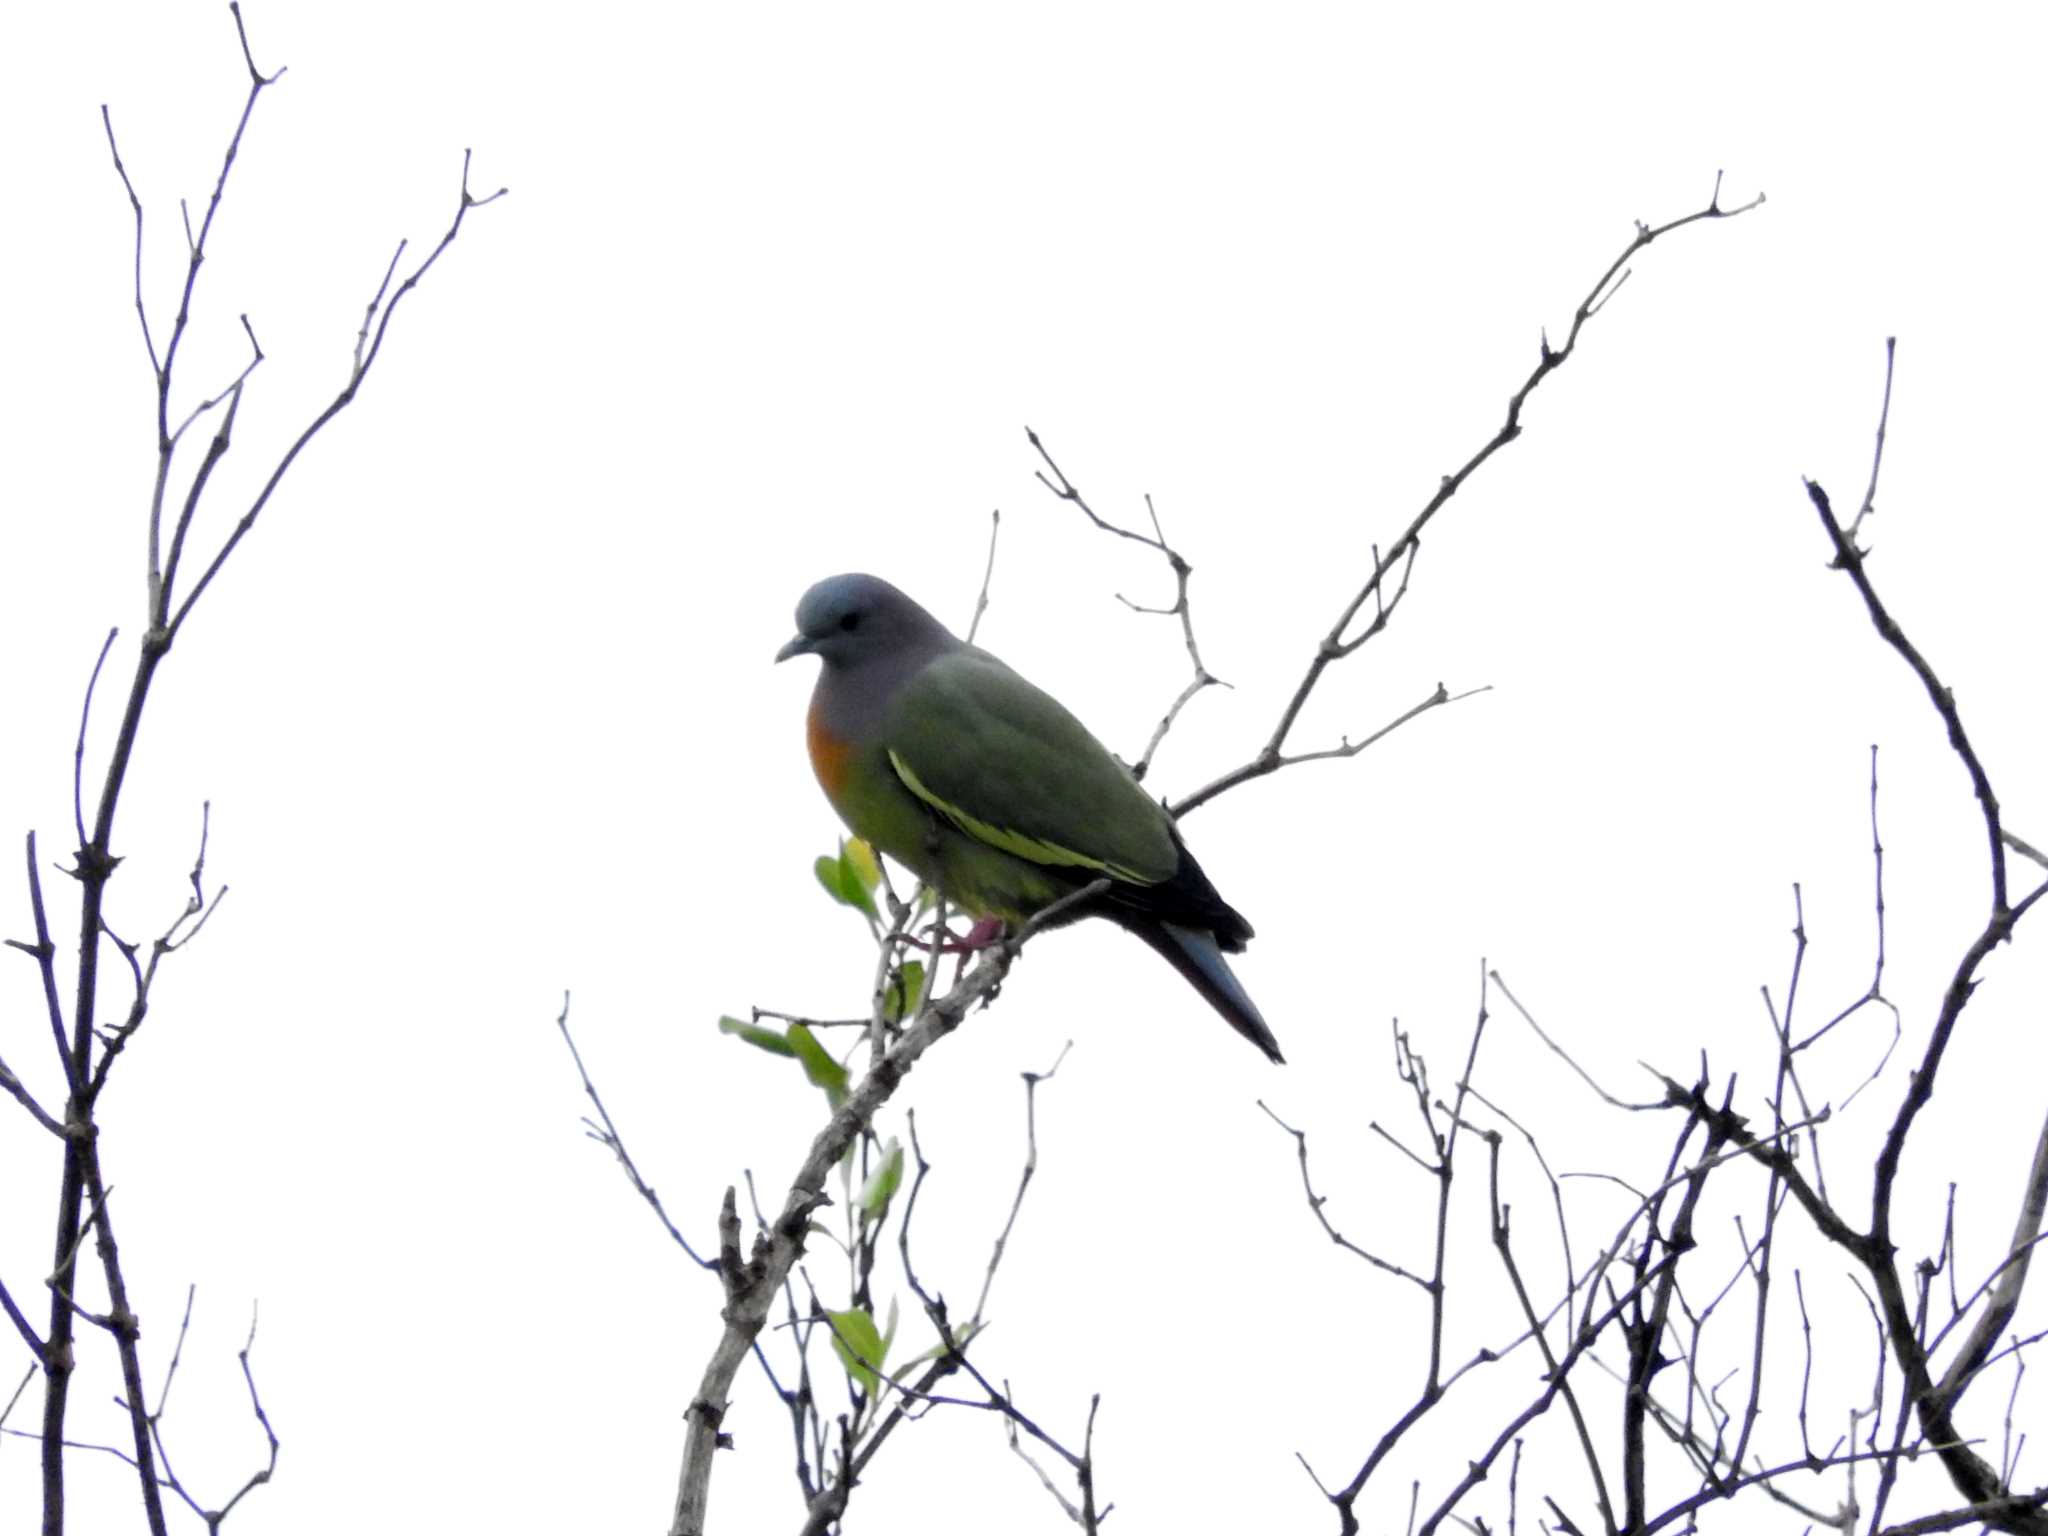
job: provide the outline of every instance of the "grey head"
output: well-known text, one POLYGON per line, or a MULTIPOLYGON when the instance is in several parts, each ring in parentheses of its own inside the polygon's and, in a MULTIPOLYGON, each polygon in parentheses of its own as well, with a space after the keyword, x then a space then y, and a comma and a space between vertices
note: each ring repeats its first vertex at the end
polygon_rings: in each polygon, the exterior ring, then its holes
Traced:
POLYGON ((802 654, 817 654, 830 671, 881 659, 901 663, 923 660, 960 642, 921 606, 893 585, 868 573, 848 573, 825 578, 806 590, 795 613, 798 633, 776 653, 777 662, 802 654))

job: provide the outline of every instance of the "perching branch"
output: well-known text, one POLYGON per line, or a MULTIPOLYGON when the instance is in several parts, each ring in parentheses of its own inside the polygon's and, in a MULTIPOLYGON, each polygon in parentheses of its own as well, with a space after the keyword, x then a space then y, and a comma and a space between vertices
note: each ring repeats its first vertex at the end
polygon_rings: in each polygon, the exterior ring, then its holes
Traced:
MULTIPOLYGON (((824 1186, 830 1172, 868 1126, 927 1049, 957 1028, 971 1009, 997 991, 1021 947, 1037 928, 1029 923, 1017 934, 984 950, 982 959, 948 993, 931 999, 854 1085, 815 1138, 790 1184, 780 1211, 756 1239, 742 1261, 734 1190, 728 1187, 720 1220, 720 1274, 726 1292, 725 1327, 685 1415, 685 1445, 670 1536, 704 1536, 714 1454, 734 1377, 766 1322, 775 1296, 807 1246, 812 1212, 828 1202, 824 1186)), ((1075 894, 1082 900, 1094 890, 1090 886, 1075 894)))

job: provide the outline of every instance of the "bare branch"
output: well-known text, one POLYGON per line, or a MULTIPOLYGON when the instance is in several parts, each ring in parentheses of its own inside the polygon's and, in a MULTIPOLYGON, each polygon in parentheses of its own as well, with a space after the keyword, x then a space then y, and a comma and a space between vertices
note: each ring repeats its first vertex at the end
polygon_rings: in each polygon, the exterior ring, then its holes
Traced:
POLYGON ((2005 1257, 1997 1269, 1989 1305, 1980 1316, 1935 1390, 1942 1402, 1954 1403, 1984 1364, 2016 1314, 2034 1251, 2041 1237, 2044 1209, 2048 1207, 2048 1121, 2044 1121, 2024 1188, 2013 1234, 2005 1257))
MULTIPOLYGON (((915 1410, 944 1401, 932 1393, 937 1384, 964 1366, 966 1349, 983 1327, 987 1298, 1036 1168, 1035 1090, 1039 1082, 1051 1080, 1067 1053, 1064 1048, 1051 1068, 1042 1074, 1026 1073, 1027 1141, 1026 1161, 1008 1217, 993 1246, 973 1318, 956 1329, 948 1319, 944 1299, 928 1291, 917 1275, 911 1252, 911 1234, 917 1205, 931 1168, 918 1137, 914 1108, 905 1114, 915 1170, 898 1231, 898 1248, 906 1279, 940 1335, 940 1346, 913 1385, 902 1382, 903 1369, 886 1380, 893 1401, 852 1457, 823 1489, 814 1492, 806 1482, 807 1518, 799 1536, 821 1536, 843 1515, 851 1489, 898 1427, 916 1415, 915 1410)), ((969 1402, 968 1406, 987 1408, 992 1404, 969 1402)), ((1015 1423, 1006 1425, 1014 1441, 1015 1423)))
POLYGON ((991 511, 990 537, 983 579, 965 638, 968 644, 973 644, 981 621, 989 605, 989 597, 1000 529, 1000 509, 991 511))
POLYGON ((75 1091, 80 1083, 67 1039, 63 1008, 59 995, 55 967, 55 948, 49 928, 41 884, 35 831, 26 833, 26 876, 36 937, 33 944, 7 939, 7 946, 21 950, 37 962, 44 993, 45 1009, 59 1060, 64 1070, 69 1088, 75 1091))
POLYGON ((1051 1067, 1040 1073, 1022 1073, 1026 1096, 1026 1156, 1006 1220, 994 1243, 984 1274, 983 1283, 970 1319, 970 1327, 977 1328, 985 1322, 987 1301, 1026 1196, 1037 1171, 1038 1147, 1036 1128, 1036 1092, 1040 1084, 1052 1080, 1072 1048, 1071 1039, 1062 1048, 1051 1067))
POLYGON ((1167 562, 1176 583, 1175 601, 1168 608, 1142 605, 1119 592, 1118 600, 1135 613, 1178 618, 1191 666, 1191 676, 1157 723, 1142 753, 1130 766, 1133 777, 1143 782, 1159 749, 1184 708, 1199 693, 1209 686, 1231 686, 1209 672, 1202 658, 1194 627, 1189 591, 1192 568, 1185 558, 1167 542, 1151 495, 1145 495, 1146 511, 1153 530, 1150 536, 1112 524, 1096 513, 1085 497, 1055 461, 1036 432, 1026 426, 1027 439, 1045 466, 1034 473, 1039 481, 1061 499, 1075 506, 1098 528, 1153 549, 1167 562))
POLYGON ((193 892, 165 930, 152 943, 147 967, 138 964, 135 947, 123 941, 102 922, 102 930, 114 942, 129 964, 134 990, 128 1017, 119 1025, 100 1033, 104 1048, 97 1066, 93 1069, 89 1093, 96 1101, 115 1063, 148 1015, 152 987, 161 961, 198 936, 229 889, 223 884, 209 899, 202 885, 210 826, 210 802, 202 802, 202 830, 195 862, 187 877, 193 892))
MULTIPOLYGON (((507 195, 504 188, 480 198, 471 193, 468 182, 471 153, 465 149, 458 203, 451 222, 431 251, 385 299, 398 257, 370 303, 346 384, 288 446, 251 503, 168 621, 159 620, 168 647, 201 596, 254 523, 299 455, 322 429, 351 404, 382 350, 398 308, 458 237, 469 212, 507 195)), ((163 605, 167 610, 171 594, 166 588, 163 605)))
POLYGON ((252 1305, 251 1325, 243 1346, 238 1353, 238 1361, 249 1394, 252 1414, 263 1431, 268 1445, 268 1459, 266 1464, 252 1474, 219 1511, 218 1517, 209 1521, 216 1531, 219 1525, 249 1493, 269 1482, 274 1474, 280 1449, 280 1442, 261 1400, 250 1361, 257 1330, 257 1313, 252 1305))
POLYGON ((85 1187, 94 1207, 93 1234, 109 1299, 109 1312, 98 1320, 114 1338, 134 1446, 133 1459, 142 1492, 145 1518, 152 1536, 166 1536, 165 1518, 159 1489, 152 1429, 145 1403, 138 1346, 141 1328, 129 1301, 99 1164, 97 1140, 69 1143, 83 1163, 85 1187))
POLYGON ((558 1028, 571 1054, 583 1088, 598 1116, 598 1122, 585 1121, 586 1135, 614 1154, 632 1186, 649 1206, 677 1246, 700 1268, 717 1271, 721 1261, 700 1254, 674 1224, 655 1190, 641 1175, 585 1066, 568 1024, 570 996, 565 991, 563 1006, 557 1018, 558 1028))
POLYGON ((1488 973, 1492 984, 1498 988, 1547 1048, 1569 1067, 1600 1098, 1612 1107, 1630 1111, 1639 1111, 1660 1107, 1656 1102, 1634 1102, 1623 1100, 1608 1092, 1597 1083, 1586 1070, 1543 1029, 1507 986, 1497 970, 1488 973))
POLYGON ((82 801, 82 780, 85 743, 90 717, 93 696, 107 656, 119 632, 118 627, 110 629, 95 662, 85 691, 73 756, 73 798, 74 820, 79 846, 84 847, 88 840, 85 828, 82 801))
MULTIPOLYGON (((1284 748, 1312 692, 1330 664, 1354 654, 1388 625, 1406 591, 1424 528, 1482 465, 1521 434, 1521 411, 1532 393, 1573 355, 1584 327, 1627 278, 1627 262, 1656 239, 1693 223, 1738 216, 1762 204, 1763 196, 1731 209, 1720 207, 1718 175, 1714 196, 1706 207, 1655 228, 1638 223, 1633 239, 1611 263, 1578 306, 1562 347, 1553 348, 1545 336, 1537 364, 1510 398, 1502 426, 1454 472, 1444 475, 1433 493, 1395 541, 1376 557, 1371 575, 1343 608, 1316 648, 1303 675, 1263 747, 1251 759, 1180 800, 1172 809, 1180 817, 1237 785, 1279 770, 1285 763, 1284 748), (1374 616, 1354 633, 1351 628, 1369 600, 1375 604, 1374 616), (1386 583, 1398 573, 1400 583, 1391 597, 1386 594, 1386 583)), ((1126 530, 1111 529, 1140 542, 1151 542, 1126 530)))
POLYGON ((1978 1523, 2002 1528, 2004 1522, 2017 1515, 2038 1513, 2048 1506, 2048 1486, 2026 1494, 2008 1495, 1979 1502, 1960 1508, 1885 1527, 1879 1536, 1926 1536, 1978 1523))
POLYGON ((0 1308, 12 1322, 40 1368, 47 1368, 47 1356, 45 1343, 21 1310, 4 1284, 0 1282, 0 1308))
POLYGON ((1852 543, 1864 521, 1873 514, 1886 437, 1891 400, 1896 338, 1886 338, 1886 368, 1883 396, 1876 433, 1869 481, 1862 503, 1847 532, 1852 543))
POLYGON ((185 209, 185 267, 174 318, 160 349, 142 289, 144 205, 123 162, 107 108, 101 110, 110 156, 135 216, 134 299, 154 382, 157 470, 150 498, 147 541, 147 622, 92 816, 83 805, 83 755, 93 689, 89 686, 74 755, 74 823, 79 842, 73 874, 81 888, 74 1001, 68 1024, 56 1003, 52 954, 30 838, 30 883, 39 936, 31 952, 43 967, 48 1010, 68 1090, 62 1125, 65 1142, 51 1273, 41 1440, 43 1521, 46 1531, 61 1531, 65 1523, 65 1437, 76 1318, 87 1317, 114 1335, 135 1442, 132 1455, 151 1532, 163 1530, 162 1500, 141 1392, 136 1334, 105 1199, 95 1107, 110 1061, 143 1018, 155 963, 199 931, 212 907, 202 897, 159 938, 147 969, 105 921, 106 888, 121 860, 112 850, 115 823, 154 677, 191 609, 307 443, 350 399, 387 332, 394 306, 453 239, 468 208, 481 203, 464 188, 455 220, 438 246, 386 305, 374 341, 342 393, 290 444, 251 506, 174 613, 172 585, 188 532, 214 469, 229 450, 244 386, 263 354, 247 316, 241 319, 253 356, 231 384, 197 404, 173 430, 171 405, 180 350, 188 334, 199 273, 256 101, 283 73, 258 70, 239 7, 231 7, 250 86, 197 225, 185 209), (187 491, 170 536, 169 566, 164 563, 164 518, 175 454, 186 429, 222 406, 220 423, 187 491), (112 941, 127 961, 138 992, 126 1024, 99 1037, 101 939, 112 941), (76 1305, 76 1266, 83 1238, 94 1232, 110 1298, 108 1313, 95 1317, 76 1305), (94 1039, 105 1038, 107 1050, 94 1072, 94 1039))
MULTIPOLYGON (((1306 1132, 1287 1123, 1262 1098, 1255 1103, 1284 1132, 1294 1138, 1304 1194, 1312 1213, 1333 1244, 1353 1254, 1378 1269, 1414 1284, 1428 1294, 1432 1289, 1429 1281, 1398 1264, 1382 1258, 1348 1239, 1330 1222, 1326 1209, 1327 1197, 1316 1194, 1311 1179, 1306 1132)), ((1423 1164, 1425 1171, 1436 1172, 1427 1164, 1423 1164)))

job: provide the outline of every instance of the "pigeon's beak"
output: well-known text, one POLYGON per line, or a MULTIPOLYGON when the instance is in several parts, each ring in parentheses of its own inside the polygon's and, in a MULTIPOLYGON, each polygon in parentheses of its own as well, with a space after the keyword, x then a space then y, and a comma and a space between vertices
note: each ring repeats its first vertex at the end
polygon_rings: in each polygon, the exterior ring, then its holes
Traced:
POLYGON ((774 661, 778 663, 802 654, 813 653, 816 649, 816 642, 811 638, 802 634, 798 634, 785 643, 775 655, 774 661))

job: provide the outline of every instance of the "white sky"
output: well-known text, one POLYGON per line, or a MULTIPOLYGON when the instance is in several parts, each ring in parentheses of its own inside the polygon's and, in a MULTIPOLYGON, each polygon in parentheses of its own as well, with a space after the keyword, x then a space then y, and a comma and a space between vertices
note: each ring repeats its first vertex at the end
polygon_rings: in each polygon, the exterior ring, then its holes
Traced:
MULTIPOLYGON (((1956 692, 2018 833, 2048 840, 2041 682, 2041 23, 2019 7, 1430 8, 980 8, 287 6, 254 3, 257 59, 291 71, 260 104, 202 282, 181 399, 238 367, 245 310, 267 349, 202 530, 219 538, 295 424, 332 391, 392 240, 439 235, 468 145, 479 190, 509 183, 412 299, 359 403, 302 459, 162 673, 117 835, 116 927, 147 933, 175 912, 203 798, 214 805, 209 871, 234 889, 201 942, 166 966, 153 1014, 105 1101, 105 1151, 152 1373, 161 1369, 187 1282, 201 1289, 170 1426, 179 1471, 216 1498, 253 1464, 232 1354, 260 1298, 256 1364, 285 1455, 230 1531, 660 1529, 717 1305, 576 1125, 583 1106, 552 1020, 567 987, 584 1051, 644 1167, 697 1238, 743 1167, 786 1181, 822 1107, 793 1073, 714 1032, 721 1012, 851 1012, 869 986, 865 935, 815 891, 808 865, 838 834, 799 747, 809 665, 769 667, 802 587, 835 569, 874 568, 964 626, 997 506, 1004 531, 984 641, 1133 755, 1186 665, 1173 631, 1114 602, 1167 594, 1166 572, 1033 485, 1028 422, 1105 513, 1131 521, 1148 491, 1189 560, 1213 691, 1168 743, 1155 783, 1180 793, 1251 753, 1370 555, 1496 425, 1504 399, 1632 228, 1701 206, 1717 168, 1764 209, 1654 246, 1505 451, 1442 516, 1395 629, 1324 682, 1297 744, 1371 730, 1443 682, 1492 688, 1362 756, 1240 789, 1189 821, 1190 842, 1260 935, 1241 967, 1292 1062, 1269 1070, 1157 962, 1111 930, 1052 937, 907 1089, 934 1164, 919 1264, 955 1299, 974 1291, 1022 1154, 1021 1072, 1076 1047, 1041 1099, 1041 1173, 996 1290, 984 1361, 1046 1425, 1075 1436, 1096 1390, 1102 1484, 1123 1530, 1334 1529, 1293 1454, 1340 1482, 1415 1390, 1419 1299, 1329 1249, 1256 1095, 1314 1134, 1320 1182, 1348 1236, 1423 1264, 1422 1180, 1366 1128, 1411 1123, 1386 1045, 1398 1016, 1447 1083, 1466 1043, 1483 956, 1603 1078, 1633 1090, 1638 1057, 1683 1074, 1705 1049, 1756 1109, 1769 1040, 1756 988, 1783 987, 1794 880, 1805 882, 1812 1019, 1854 997, 1870 967, 1867 748, 1881 742, 1893 995, 1916 1045, 1986 884, 1968 788, 1911 678, 1872 638, 1799 487, 1806 472, 1853 506, 1866 478, 1887 333, 1901 356, 1873 572, 1956 692)), ((60 914, 77 701, 105 628, 122 625, 91 744, 103 752, 140 628, 150 381, 129 305, 130 223, 96 115, 107 101, 149 216, 148 297, 162 327, 181 258, 174 200, 204 198, 244 88, 224 5, 29 7, 0 62, 10 336, 0 379, 0 791, 9 839, 35 826, 60 914)), ((2043 959, 2024 939, 1994 961, 1907 1175, 1901 1240, 1923 1252, 1953 1177, 1967 1285, 1992 1263, 2042 1110, 2043 959)), ((935 1415, 887 1451, 854 1505, 857 1530, 1059 1529, 1059 1517, 986 1417, 935 1415)), ((1480 1070, 1564 1168, 1656 1166, 1666 1131, 1603 1113, 1502 1015, 1480 1070)), ((722 1531, 795 1529, 781 1412, 747 1371, 713 1502, 722 1531)), ((0 1276, 39 1311, 57 1163, 38 1132, 0 1117, 0 1276)), ((1482 1396, 1369 1506, 1391 1528, 1497 1427, 1505 1399, 1482 1396)), ((1474 1181, 1456 1219, 1472 1249, 1452 1356, 1507 1332, 1474 1181)), ((57 1101, 31 967, 0 968, 0 1051, 57 1101)), ((1810 1255, 1810 1295, 1844 1341, 1825 1436, 1866 1389, 1862 1305, 1810 1255)), ((78 1532, 131 1529, 126 1472, 78 1458, 78 1532)), ((1845 1190, 1901 1088, 1898 1066, 1838 1127, 1845 1190)), ((114 1434, 112 1356, 89 1340, 79 1431, 114 1434)), ((0 1445, 0 1526, 32 1507, 32 1455, 0 1445)), ((1839 1099, 1883 1048, 1873 1023, 1822 1063, 1839 1099)), ((1522 1488, 1587 1508, 1583 1474, 1555 1454, 1522 1488)), ((1965 1416, 1996 1447, 2004 1377, 1965 1416)), ((1612 1228, 1613 1194, 1578 1184, 1588 1230, 1612 1228)), ((28 932, 18 873, 5 874, 5 933, 28 932)), ((1521 1182, 1533 1250, 1544 1192, 1521 1182)), ((1706 1529, 1765 1529, 1760 1505, 1706 1529)))

